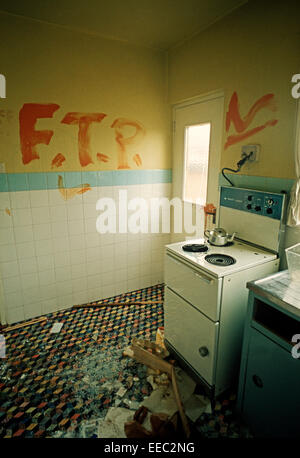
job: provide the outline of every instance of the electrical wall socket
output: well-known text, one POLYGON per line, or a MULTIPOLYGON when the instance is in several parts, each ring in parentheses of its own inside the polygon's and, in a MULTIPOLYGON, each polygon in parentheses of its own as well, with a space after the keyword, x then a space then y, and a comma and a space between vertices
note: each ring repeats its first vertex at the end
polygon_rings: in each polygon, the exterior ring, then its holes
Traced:
POLYGON ((5 163, 0 163, 0 173, 6 173, 6 170, 5 163))
POLYGON ((251 158, 247 161, 249 163, 258 162, 259 158, 260 150, 260 145, 256 144, 257 145, 246 145, 242 146, 242 153, 241 157, 243 158, 246 154, 247 156, 252 152, 251 158))

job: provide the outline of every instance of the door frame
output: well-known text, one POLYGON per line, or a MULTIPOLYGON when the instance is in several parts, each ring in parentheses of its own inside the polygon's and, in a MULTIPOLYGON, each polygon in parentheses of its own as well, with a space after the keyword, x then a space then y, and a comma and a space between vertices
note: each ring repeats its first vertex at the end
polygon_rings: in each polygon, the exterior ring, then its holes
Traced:
POLYGON ((225 96, 225 92, 222 88, 217 90, 208 92, 201 95, 193 96, 193 97, 182 100, 173 104, 172 105, 172 109, 173 121, 174 119, 174 114, 176 109, 195 104, 210 100, 216 98, 223 97, 225 96))

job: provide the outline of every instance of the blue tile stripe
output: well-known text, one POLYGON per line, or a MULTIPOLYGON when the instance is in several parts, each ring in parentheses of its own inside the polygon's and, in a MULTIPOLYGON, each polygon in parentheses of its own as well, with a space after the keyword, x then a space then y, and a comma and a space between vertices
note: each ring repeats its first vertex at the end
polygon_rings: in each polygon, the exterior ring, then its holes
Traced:
MULTIPOLYGON (((228 177, 236 187, 255 189, 263 191, 275 192, 279 192, 283 191, 290 192, 291 189, 294 183, 294 179, 270 177, 253 176, 247 175, 228 173, 228 177)), ((222 186, 231 186, 224 178, 221 173, 219 176, 219 185, 222 186)))
POLYGON ((77 187, 85 183, 89 184, 91 187, 102 186, 117 186, 143 184, 168 183, 172 182, 172 169, 157 169, 153 170, 127 170, 105 171, 60 172, 38 173, 16 173, 0 174, 0 192, 8 192, 32 190, 58 189, 58 175, 62 176, 64 185, 68 188, 77 187))

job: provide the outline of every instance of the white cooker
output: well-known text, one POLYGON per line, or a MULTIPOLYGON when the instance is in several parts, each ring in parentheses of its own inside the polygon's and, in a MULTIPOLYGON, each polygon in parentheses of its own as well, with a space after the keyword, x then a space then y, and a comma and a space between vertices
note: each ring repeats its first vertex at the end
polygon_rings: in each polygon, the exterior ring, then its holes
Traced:
POLYGON ((283 219, 285 208, 285 195, 231 187, 220 187, 219 227, 225 228, 230 233, 237 232, 234 241, 226 246, 219 247, 211 245, 203 239, 193 240, 192 244, 199 244, 204 251, 196 252, 186 252, 183 247, 192 243, 187 241, 166 245, 165 262, 165 336, 167 345, 177 356, 207 387, 215 396, 230 387, 238 373, 244 321, 246 311, 248 294, 245 283, 275 272, 279 269, 279 253, 282 247, 284 231, 283 219))

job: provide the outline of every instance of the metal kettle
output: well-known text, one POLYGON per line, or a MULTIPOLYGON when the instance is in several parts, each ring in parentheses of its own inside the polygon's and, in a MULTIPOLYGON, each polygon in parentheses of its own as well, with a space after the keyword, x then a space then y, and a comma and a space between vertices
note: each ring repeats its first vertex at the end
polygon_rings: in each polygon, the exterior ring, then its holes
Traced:
POLYGON ((216 228, 210 231, 206 230, 204 233, 206 237, 207 237, 210 244, 217 246, 223 246, 230 242, 232 242, 236 233, 235 232, 231 235, 228 234, 225 229, 221 228, 216 228))

